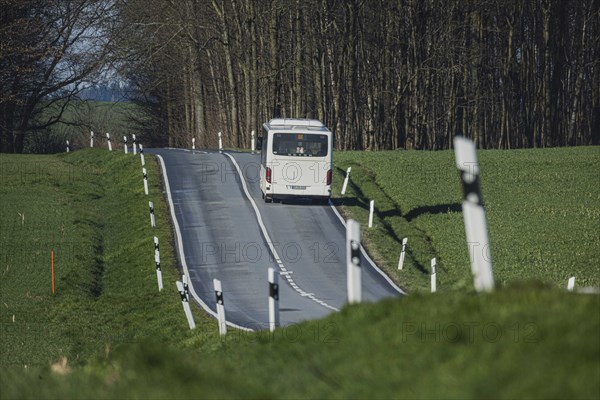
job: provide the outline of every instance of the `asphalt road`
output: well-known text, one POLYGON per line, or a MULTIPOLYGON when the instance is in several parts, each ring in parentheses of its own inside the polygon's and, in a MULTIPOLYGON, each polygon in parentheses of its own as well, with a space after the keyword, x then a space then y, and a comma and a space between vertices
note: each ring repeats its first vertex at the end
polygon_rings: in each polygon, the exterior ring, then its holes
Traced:
MULTIPOLYGON (((262 200, 259 185, 259 155, 247 153, 195 151, 180 149, 147 149, 147 153, 156 154, 163 163, 163 172, 166 176, 178 229, 178 255, 184 255, 182 262, 190 277, 194 299, 210 313, 216 310, 213 277, 222 281, 227 321, 231 325, 253 329, 266 329, 268 325, 268 290, 267 273, 269 266, 280 271, 280 313, 281 325, 290 325, 303 320, 320 318, 341 308, 346 302, 346 278, 345 227, 330 205, 315 205, 303 200, 267 204, 262 200)), ((376 301, 382 298, 401 295, 401 291, 363 255, 362 266, 363 301, 376 301)))

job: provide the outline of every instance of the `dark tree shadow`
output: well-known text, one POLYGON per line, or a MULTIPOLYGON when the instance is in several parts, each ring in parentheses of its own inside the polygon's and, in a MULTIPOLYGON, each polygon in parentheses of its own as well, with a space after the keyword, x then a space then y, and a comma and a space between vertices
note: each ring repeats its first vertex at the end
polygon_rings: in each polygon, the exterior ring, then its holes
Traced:
POLYGON ((360 200, 356 197, 345 197, 343 198, 332 198, 330 199, 333 205, 337 207, 338 206, 359 207, 363 209, 368 210, 369 206, 365 202, 360 200))
MULTIPOLYGON (((382 224, 382 227, 393 240, 400 245, 403 239, 397 235, 392 226, 386 219, 396 217, 403 218, 409 223, 423 214, 446 214, 452 212, 462 212, 462 205, 458 203, 432 205, 416 207, 404 215, 398 204, 386 193, 381 189, 383 194, 392 207, 384 211, 380 211, 376 208, 375 212, 382 224)), ((355 197, 332 198, 331 201, 334 206, 340 206, 359 207, 365 210, 369 210, 369 201, 359 186, 358 186, 350 179, 349 186, 355 194, 355 197)), ((417 270, 423 274, 429 274, 430 270, 419 262, 410 245, 406 251, 407 257, 412 260, 412 264, 417 270)), ((433 249, 431 239, 424 231, 413 225, 410 226, 418 232, 422 240, 426 241, 428 246, 433 249)), ((344 175, 346 171, 338 167, 337 169, 344 175)))
POLYGON ((429 206, 423 206, 417 207, 409 211, 404 217, 408 222, 410 222, 415 219, 424 214, 446 214, 452 212, 462 212, 462 205, 457 203, 451 204, 445 204, 429 206))

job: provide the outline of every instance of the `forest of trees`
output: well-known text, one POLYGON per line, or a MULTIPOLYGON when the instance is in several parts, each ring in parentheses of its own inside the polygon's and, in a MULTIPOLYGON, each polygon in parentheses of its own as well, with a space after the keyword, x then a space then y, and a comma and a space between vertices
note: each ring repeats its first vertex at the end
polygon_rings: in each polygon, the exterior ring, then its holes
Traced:
MULTIPOLYGON (((107 57, 134 90, 134 100, 144 109, 143 127, 145 140, 155 145, 190 146, 193 136, 201 146, 214 147, 218 130, 223 132, 227 147, 248 147, 252 130, 259 131, 262 123, 274 117, 318 118, 333 130, 337 149, 448 149, 457 134, 473 138, 481 148, 517 148, 600 144, 600 2, 596 0, 152 0, 83 0, 46 2, 1 0, 2 14, 0 58, 0 140, 2 151, 18 151, 18 147, 6 145, 26 128, 8 117, 6 111, 21 101, 16 91, 5 91, 31 71, 15 71, 11 66, 30 55, 7 54, 5 43, 4 31, 30 14, 7 16, 5 9, 18 4, 58 4, 85 3, 83 10, 107 11, 90 21, 109 20, 110 30, 101 25, 94 35, 108 34, 98 56, 107 57)), ((44 57, 55 57, 56 50, 49 50, 44 57)), ((25 34, 23 40, 38 40, 25 34)))
POLYGON ((70 100, 74 99, 85 83, 110 65, 110 47, 111 35, 117 31, 116 4, 110 0, 71 0, 67 1, 15 0, 0 0, 0 152, 23 153, 27 136, 56 124, 61 118, 70 100))

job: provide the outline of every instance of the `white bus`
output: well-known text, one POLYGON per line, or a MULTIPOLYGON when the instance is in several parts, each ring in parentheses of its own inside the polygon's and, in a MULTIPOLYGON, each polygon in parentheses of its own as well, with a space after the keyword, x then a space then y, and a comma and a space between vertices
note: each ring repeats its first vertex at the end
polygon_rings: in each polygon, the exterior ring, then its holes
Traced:
POLYGON ((299 197, 310 198, 321 203, 326 203, 331 195, 332 163, 333 141, 332 134, 319 120, 301 119, 273 119, 263 125, 262 136, 259 140, 261 151, 260 186, 263 199, 267 202, 288 198, 295 198, 299 197))

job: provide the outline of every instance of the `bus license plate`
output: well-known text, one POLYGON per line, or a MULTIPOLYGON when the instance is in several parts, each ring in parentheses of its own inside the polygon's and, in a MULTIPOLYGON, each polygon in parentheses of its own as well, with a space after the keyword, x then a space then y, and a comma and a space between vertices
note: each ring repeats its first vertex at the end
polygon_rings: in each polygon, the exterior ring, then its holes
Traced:
POLYGON ((290 189, 297 190, 306 190, 306 186, 289 186, 290 189))

